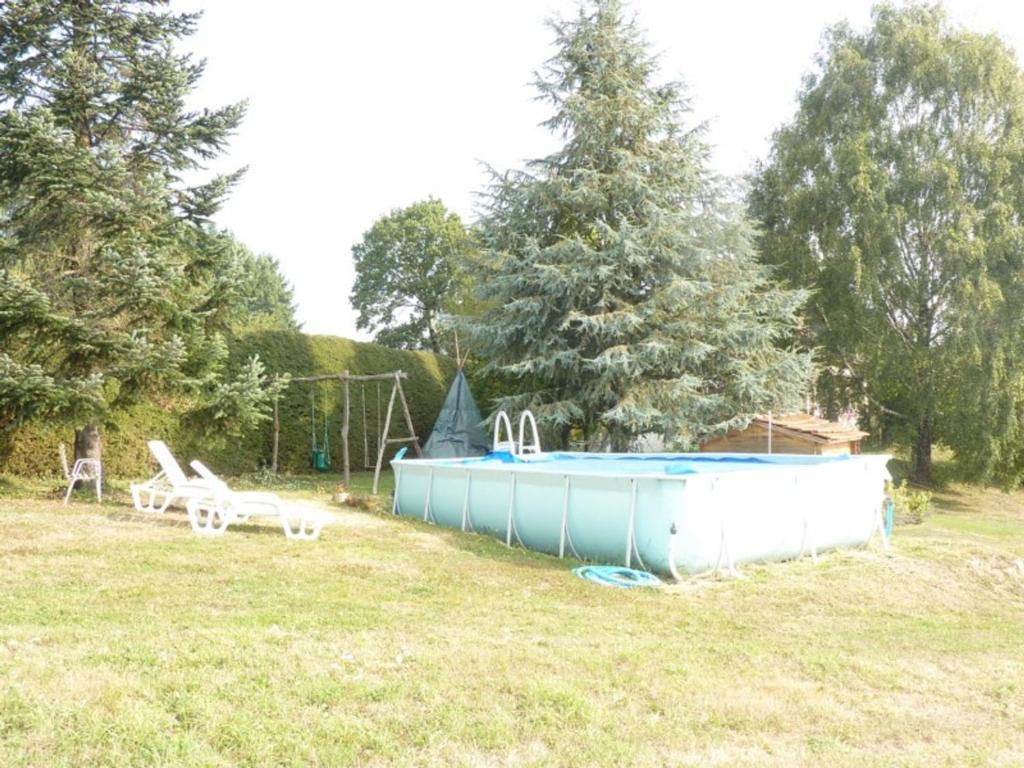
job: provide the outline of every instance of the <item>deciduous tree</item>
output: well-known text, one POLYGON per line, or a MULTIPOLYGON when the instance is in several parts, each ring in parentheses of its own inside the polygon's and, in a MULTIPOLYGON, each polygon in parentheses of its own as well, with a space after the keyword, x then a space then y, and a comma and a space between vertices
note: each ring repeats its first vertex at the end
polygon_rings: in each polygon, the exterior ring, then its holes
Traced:
POLYGON ((459 266, 473 250, 474 242, 458 215, 448 210, 440 200, 429 199, 402 209, 395 209, 375 222, 352 251, 357 272, 350 302, 358 312, 357 328, 374 332, 376 340, 388 346, 441 352, 443 347, 441 320, 443 313, 457 309, 460 293, 459 266))
POLYGON ((770 158, 755 174, 750 207, 762 226, 761 247, 766 261, 779 266, 795 285, 813 289, 809 325, 826 365, 819 386, 823 398, 839 405, 853 404, 912 444, 916 479, 929 481, 933 441, 945 441, 976 476, 1016 482, 1022 469, 1022 290, 1024 279, 1024 79, 1011 51, 996 36, 975 34, 952 25, 939 7, 878 5, 871 28, 861 33, 842 23, 828 32, 815 72, 805 81, 795 118, 776 132, 770 158))

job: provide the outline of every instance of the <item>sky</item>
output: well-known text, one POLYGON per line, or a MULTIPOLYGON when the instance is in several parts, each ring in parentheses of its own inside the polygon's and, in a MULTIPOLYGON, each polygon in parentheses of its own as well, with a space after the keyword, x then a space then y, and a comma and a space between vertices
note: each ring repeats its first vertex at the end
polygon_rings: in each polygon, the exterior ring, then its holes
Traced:
MULTIPOLYGON (((211 0, 171 0, 175 11, 204 11, 198 31, 183 47, 208 61, 206 73, 193 95, 194 107, 215 107, 245 99, 250 109, 227 154, 209 167, 210 173, 245 166, 249 170, 215 219, 255 251, 273 254, 293 287, 303 330, 364 339, 348 299, 354 275, 351 250, 374 221, 394 209, 434 196, 469 222, 479 216, 479 194, 488 181, 488 166, 502 172, 553 151, 558 141, 539 125, 550 111, 534 99, 533 74, 554 51, 545 19, 573 14, 576 4, 567 0, 378 0, 374 2, 211 0)), ((802 77, 812 70, 824 30, 844 19, 860 29, 869 26, 871 2, 830 0, 807 2, 636 0, 629 4, 661 64, 661 80, 682 80, 692 101, 692 122, 706 122, 713 170, 728 176, 743 176, 766 154, 773 130, 793 117, 802 77)), ((1024 51, 1024 3, 989 0, 953 0, 944 4, 954 21, 976 31, 998 33, 1017 51, 1024 51)))

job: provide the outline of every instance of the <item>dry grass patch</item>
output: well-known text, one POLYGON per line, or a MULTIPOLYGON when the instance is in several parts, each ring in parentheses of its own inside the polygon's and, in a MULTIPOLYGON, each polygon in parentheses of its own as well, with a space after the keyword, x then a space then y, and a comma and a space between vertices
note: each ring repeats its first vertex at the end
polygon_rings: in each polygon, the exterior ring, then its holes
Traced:
POLYGON ((179 514, 156 518, 136 514, 117 499, 101 507, 84 501, 67 507, 8 490, 0 505, 0 760, 3 766, 104 765, 745 766, 838 765, 1024 765, 1024 610, 1016 564, 1024 554, 1024 496, 966 489, 940 495, 936 512, 921 525, 898 529, 891 555, 874 550, 826 553, 815 566, 808 560, 744 568, 742 580, 700 579, 654 591, 604 589, 571 577, 571 563, 506 547, 490 539, 328 504, 330 485, 318 480, 290 479, 284 492, 298 503, 323 503, 335 517, 317 543, 289 542, 271 522, 239 527, 218 540, 197 539, 179 514))

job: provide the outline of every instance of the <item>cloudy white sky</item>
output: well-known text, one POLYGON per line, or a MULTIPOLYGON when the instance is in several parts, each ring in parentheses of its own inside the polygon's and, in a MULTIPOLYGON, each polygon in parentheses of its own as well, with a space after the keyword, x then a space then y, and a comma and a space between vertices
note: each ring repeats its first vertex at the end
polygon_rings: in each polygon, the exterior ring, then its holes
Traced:
MULTIPOLYGON (((195 105, 212 106, 248 98, 250 111, 220 168, 248 165, 250 170, 216 220, 255 250, 275 255, 293 286, 305 330, 360 338, 348 300, 353 274, 351 248, 379 215, 429 196, 438 197, 469 221, 476 216, 476 194, 487 181, 483 163, 503 170, 551 151, 554 140, 538 125, 548 114, 533 98, 532 74, 553 51, 545 18, 573 13, 571 0, 378 0, 374 2, 211 0, 172 0, 176 10, 204 10, 204 16, 188 47, 208 60, 208 70, 196 94, 195 105)), ((859 0, 768 2, 761 0, 634 0, 631 6, 660 57, 664 79, 683 79, 694 103, 693 121, 708 121, 714 169, 723 174, 743 175, 766 153, 772 130, 792 116, 801 77, 810 70, 824 29, 844 18, 861 27, 868 25, 872 2, 859 0)), ((970 28, 1002 35, 1017 51, 1024 51, 1024 4, 989 0, 954 0, 945 4, 954 20, 970 28)))

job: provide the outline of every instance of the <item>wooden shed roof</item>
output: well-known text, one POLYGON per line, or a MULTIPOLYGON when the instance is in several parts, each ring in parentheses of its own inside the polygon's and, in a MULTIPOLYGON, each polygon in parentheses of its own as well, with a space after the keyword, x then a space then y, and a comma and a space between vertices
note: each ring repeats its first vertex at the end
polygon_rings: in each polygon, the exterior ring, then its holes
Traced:
MULTIPOLYGON (((861 440, 869 434, 854 427, 850 427, 803 413, 796 413, 784 415, 773 415, 771 420, 772 430, 789 434, 820 443, 835 443, 861 440)), ((768 429, 769 420, 767 416, 754 418, 753 423, 768 429)))

